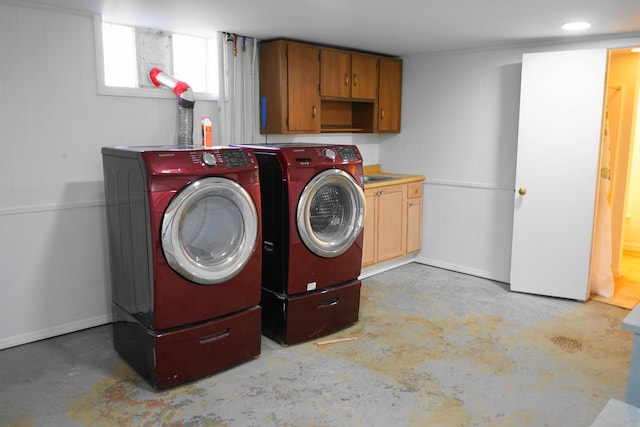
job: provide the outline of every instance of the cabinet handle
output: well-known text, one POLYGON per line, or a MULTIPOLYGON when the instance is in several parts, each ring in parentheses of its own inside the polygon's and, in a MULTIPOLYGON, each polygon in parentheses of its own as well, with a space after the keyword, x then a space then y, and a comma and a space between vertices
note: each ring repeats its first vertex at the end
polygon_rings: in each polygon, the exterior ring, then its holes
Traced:
POLYGON ((349 86, 349 76, 346 72, 345 75, 345 86, 349 86))
POLYGON ((312 108, 312 117, 315 118, 317 113, 317 107, 314 105, 312 108))
POLYGON ((381 109, 380 112, 380 118, 383 119, 384 119, 384 109, 381 109))
POLYGON ((354 72, 353 79, 353 83, 354 87, 357 86, 357 76, 354 72))

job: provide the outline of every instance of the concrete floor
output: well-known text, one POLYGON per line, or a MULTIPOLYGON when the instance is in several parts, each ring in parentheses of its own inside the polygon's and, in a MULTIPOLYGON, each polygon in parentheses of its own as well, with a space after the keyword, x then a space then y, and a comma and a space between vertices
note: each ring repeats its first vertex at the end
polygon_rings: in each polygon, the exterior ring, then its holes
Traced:
POLYGON ((624 401, 633 334, 621 331, 621 323, 629 310, 593 301, 584 303, 508 292, 507 285, 413 263, 363 280, 360 322, 327 338, 355 337, 359 339, 319 347, 314 341, 284 348, 264 337, 260 357, 232 369, 164 392, 154 392, 113 352, 109 325, 0 351, 0 426, 430 426, 590 426, 611 397, 624 401))

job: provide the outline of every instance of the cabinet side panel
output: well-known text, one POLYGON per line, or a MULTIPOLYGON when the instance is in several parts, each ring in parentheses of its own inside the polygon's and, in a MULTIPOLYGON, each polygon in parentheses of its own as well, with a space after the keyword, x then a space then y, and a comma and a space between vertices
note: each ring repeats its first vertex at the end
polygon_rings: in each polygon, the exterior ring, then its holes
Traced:
POLYGON ((376 239, 377 235, 376 231, 377 225, 376 198, 376 189, 369 189, 365 190, 366 212, 363 234, 364 235, 363 242, 362 267, 366 267, 375 263, 377 255, 376 253, 377 243, 376 239))
POLYGON ((286 133, 287 129, 286 123, 287 111, 287 69, 286 46, 281 40, 275 42, 263 43, 260 48, 260 101, 261 117, 265 113, 262 109, 266 109, 266 126, 263 126, 263 120, 261 120, 260 128, 261 134, 275 134, 286 133))
POLYGON ((422 216, 422 207, 423 199, 421 198, 409 198, 407 204, 407 248, 406 253, 409 254, 421 251, 421 238, 422 232, 421 228, 422 216))

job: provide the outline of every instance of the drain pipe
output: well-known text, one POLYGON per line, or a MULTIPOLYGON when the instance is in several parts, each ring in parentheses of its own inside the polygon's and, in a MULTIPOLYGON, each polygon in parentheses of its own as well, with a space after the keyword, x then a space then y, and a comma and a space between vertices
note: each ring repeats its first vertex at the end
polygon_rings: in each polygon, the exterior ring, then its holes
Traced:
POLYGON ((178 98, 178 146, 183 147, 193 145, 193 111, 195 103, 195 96, 190 86, 186 83, 178 80, 170 74, 164 72, 158 68, 153 68, 150 72, 150 78, 153 84, 157 87, 163 86, 173 91, 178 98))

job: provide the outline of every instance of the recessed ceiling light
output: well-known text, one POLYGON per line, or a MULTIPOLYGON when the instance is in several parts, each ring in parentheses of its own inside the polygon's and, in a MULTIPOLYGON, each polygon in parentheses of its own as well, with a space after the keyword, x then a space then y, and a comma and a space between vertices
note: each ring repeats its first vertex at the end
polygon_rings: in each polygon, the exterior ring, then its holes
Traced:
POLYGON ((586 21, 576 21, 572 22, 568 22, 562 25, 562 29, 566 31, 574 31, 583 30, 587 29, 591 27, 591 23, 586 21))

